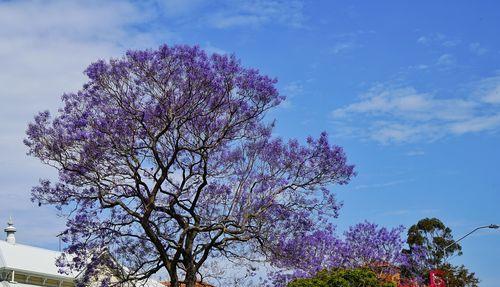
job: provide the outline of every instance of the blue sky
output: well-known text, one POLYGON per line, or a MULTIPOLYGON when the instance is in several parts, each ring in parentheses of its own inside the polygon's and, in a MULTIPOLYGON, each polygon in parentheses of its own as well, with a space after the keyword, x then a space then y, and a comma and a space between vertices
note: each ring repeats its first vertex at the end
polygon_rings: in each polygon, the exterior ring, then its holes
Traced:
MULTIPOLYGON (((161 44, 197 44, 210 52, 235 53, 246 66, 256 67, 264 73, 278 78, 280 91, 289 99, 269 116, 277 120, 276 135, 303 138, 326 130, 333 141, 345 148, 351 161, 357 165, 358 176, 348 186, 335 189, 345 205, 338 220, 340 229, 365 219, 389 226, 410 225, 424 217, 435 216, 451 226, 457 237, 480 225, 500 222, 500 140, 500 2, 492 1, 277 1, 108 1, 104 2, 0 1, 0 149, 0 178, 1 182, 0 219, 13 215, 19 230, 18 238, 22 242, 57 249, 55 235, 63 227, 54 210, 36 207, 29 202, 29 190, 40 177, 54 177, 54 172, 26 156, 22 141, 27 123, 38 110, 58 108, 61 93, 78 89, 85 79, 82 73, 86 65, 99 58, 117 57, 130 48, 153 48, 161 44)), ((484 287, 499 285, 500 231, 484 230, 463 241, 464 256, 452 260, 465 264, 478 274, 484 287)))

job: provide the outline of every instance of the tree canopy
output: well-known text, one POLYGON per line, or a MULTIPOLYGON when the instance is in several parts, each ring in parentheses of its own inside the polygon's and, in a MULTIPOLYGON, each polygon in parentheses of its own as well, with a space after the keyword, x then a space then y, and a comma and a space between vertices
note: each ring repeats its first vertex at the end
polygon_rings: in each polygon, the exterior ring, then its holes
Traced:
POLYGON ((266 112, 283 101, 275 86, 276 80, 260 74, 257 70, 243 67, 233 55, 208 55, 197 47, 165 45, 156 50, 128 51, 125 57, 92 63, 85 71, 89 79, 80 90, 62 95, 63 107, 53 116, 47 111, 39 113, 28 127, 25 142, 30 154, 58 171, 58 178, 54 182, 44 179, 32 190, 33 199, 41 204, 54 205, 67 215, 67 227, 61 238, 67 245, 65 252, 73 256, 61 261, 62 268, 85 269, 89 277, 100 263, 104 251, 129 270, 123 280, 141 280, 163 269, 168 272, 172 286, 176 287, 183 278, 188 287, 193 286, 202 267, 208 259, 217 257, 234 258, 279 257, 282 241, 325 230, 331 217, 335 217, 340 206, 330 188, 332 184, 347 184, 354 173, 341 147, 330 144, 327 133, 304 140, 285 140, 272 135, 273 124, 265 120, 266 112))
POLYGON ((436 266, 442 263, 445 258, 454 254, 461 255, 462 253, 460 244, 453 244, 454 242, 451 229, 445 225, 438 218, 424 218, 409 228, 408 232, 407 243, 410 246, 419 246, 425 248, 427 251, 427 261, 432 265, 436 266))
POLYGON ((444 271, 444 278, 448 287, 478 287, 479 279, 463 265, 455 266, 447 260, 452 256, 458 256, 462 255, 462 248, 460 244, 454 241, 451 228, 447 227, 442 221, 436 218, 425 218, 410 227, 408 231, 407 243, 410 248, 403 252, 410 255, 409 258, 419 258, 419 260, 414 260, 403 267, 403 275, 410 277, 414 276, 419 278, 424 281, 428 279, 428 274, 431 269, 439 269, 444 271), (422 256, 414 256, 420 254, 422 256))

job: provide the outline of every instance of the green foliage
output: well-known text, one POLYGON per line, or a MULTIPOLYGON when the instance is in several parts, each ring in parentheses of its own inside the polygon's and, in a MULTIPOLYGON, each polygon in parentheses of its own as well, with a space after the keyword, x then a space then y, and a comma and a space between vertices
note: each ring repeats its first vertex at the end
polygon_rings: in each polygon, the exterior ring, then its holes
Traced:
POLYGON ((288 284, 288 287, 396 287, 396 284, 388 282, 378 279, 375 273, 368 269, 359 268, 357 269, 338 269, 330 271, 320 271, 315 277, 295 280, 288 284))
POLYGON ((418 247, 423 248, 425 252, 426 262, 421 266, 412 266, 403 268, 402 273, 403 277, 408 277, 417 276, 426 280, 426 284, 429 277, 429 268, 441 269, 445 272, 444 278, 448 287, 477 287, 479 282, 478 278, 464 266, 454 266, 445 260, 453 255, 462 255, 462 247, 457 243, 455 243, 452 235, 452 230, 437 218, 424 218, 414 225, 408 230, 408 235, 407 242, 411 249, 403 251, 410 255, 418 247))
POLYGON ((479 279, 476 277, 474 272, 470 272, 464 265, 458 266, 454 266, 448 263, 441 266, 439 268, 445 272, 444 278, 446 283, 447 283, 447 287, 479 287, 479 279))
POLYGON ((414 225, 408 230, 408 235, 407 242, 409 246, 418 246, 426 248, 428 257, 427 258, 428 263, 434 266, 442 264, 444 259, 458 253, 457 255, 462 255, 461 247, 458 243, 451 245, 454 242, 452 234, 452 230, 437 218, 424 218, 414 225))

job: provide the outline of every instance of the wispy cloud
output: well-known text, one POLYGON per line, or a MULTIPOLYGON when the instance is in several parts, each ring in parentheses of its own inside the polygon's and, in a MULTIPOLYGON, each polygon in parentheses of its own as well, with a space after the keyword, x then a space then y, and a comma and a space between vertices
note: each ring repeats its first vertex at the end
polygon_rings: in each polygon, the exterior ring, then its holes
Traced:
POLYGON ((346 51, 351 50, 359 46, 352 42, 338 42, 340 43, 336 43, 331 49, 331 52, 334 54, 338 54, 346 51))
POLYGON ((362 47, 363 45, 359 43, 364 42, 366 37, 377 33, 372 30, 358 30, 348 33, 333 34, 332 37, 335 41, 331 47, 328 52, 332 54, 336 55, 348 52, 355 49, 362 47))
POLYGON ((425 36, 421 36, 417 39, 417 43, 422 44, 428 44, 430 40, 425 36))
POLYGON ((289 83, 284 86, 283 91, 283 95, 287 97, 286 98, 284 102, 279 106, 286 109, 289 109, 293 107, 293 99, 303 93, 303 84, 299 81, 295 81, 289 83))
POLYGON ((298 81, 295 81, 290 83, 285 86, 285 90, 286 94, 294 97, 301 94, 303 91, 303 85, 302 83, 298 81))
POLYGON ((475 95, 478 98, 483 102, 494 105, 500 105, 500 75, 484 79, 483 79, 475 83, 474 84, 476 88, 475 95))
POLYGON ((223 29, 237 27, 257 27, 269 23, 277 23, 288 26, 298 27, 302 27, 304 23, 304 16, 302 12, 303 3, 300 1, 271 0, 273 1, 228 1, 221 3, 221 8, 206 18, 207 23, 213 27, 223 29))
POLYGON ((436 63, 437 66, 442 67, 449 67, 455 64, 456 62, 456 61, 453 55, 449 54, 442 54, 438 59, 436 63))
POLYGON ((283 26, 298 28, 299 27, 304 27, 305 18, 303 12, 303 4, 301 0, 270 0, 266 1, 262 0, 253 1, 235 0, 216 0, 212 1, 192 0, 164 0, 162 1, 150 1, 146 2, 153 6, 157 6, 160 14, 178 27, 188 26, 189 27, 224 29, 239 28, 257 28, 262 27, 268 24, 277 24, 283 26))
POLYGON ((448 136, 489 131, 495 131, 500 129, 500 76, 495 76, 473 84, 473 90, 470 96, 466 97, 443 98, 431 92, 421 92, 410 86, 404 87, 398 87, 383 85, 377 85, 361 96, 359 101, 335 110, 331 113, 332 120, 342 135, 358 137, 374 140, 383 144, 424 141, 433 141, 448 136))
POLYGON ((409 182, 412 180, 405 179, 403 180, 395 180, 379 183, 363 184, 354 186, 355 191, 356 190, 367 189, 383 189, 385 188, 394 186, 409 182))
POLYGON ((419 36, 416 41, 418 44, 426 46, 441 46, 447 48, 455 47, 461 43, 460 39, 450 37, 442 33, 429 33, 431 34, 423 35, 419 36))
POLYGON ((495 87, 486 94, 484 96, 482 99, 484 101, 491 104, 500 104, 500 85, 498 85, 495 87))
POLYGON ((407 156, 421 156, 425 155, 425 151, 424 151, 420 149, 414 149, 416 150, 411 150, 406 153, 407 156))
POLYGON ((217 47, 213 45, 209 42, 207 42, 203 47, 203 49, 209 53, 223 54, 227 54, 229 53, 225 50, 221 48, 217 47))
POLYGON ((334 111, 333 116, 338 118, 343 117, 351 113, 359 113, 376 115, 381 114, 392 114, 399 117, 403 117, 415 120, 450 120, 467 118, 471 113, 475 103, 460 99, 438 99, 431 94, 418 92, 415 88, 411 87, 393 88, 380 85, 373 88, 367 93, 362 96, 362 101, 355 103, 343 108, 334 111), (435 111, 430 114, 429 111, 435 111))
POLYGON ((479 43, 478 42, 474 42, 474 43, 469 44, 469 50, 473 53, 479 56, 481 56, 487 53, 489 51, 479 43))

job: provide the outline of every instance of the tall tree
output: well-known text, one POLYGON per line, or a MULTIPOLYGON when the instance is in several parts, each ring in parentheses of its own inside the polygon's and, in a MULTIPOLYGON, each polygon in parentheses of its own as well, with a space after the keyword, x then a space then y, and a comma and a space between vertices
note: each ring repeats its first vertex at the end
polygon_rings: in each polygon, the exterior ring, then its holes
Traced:
POLYGON ((454 241, 451 229, 445 225, 442 221, 436 218, 424 218, 409 228, 408 233, 407 242, 409 249, 404 252, 411 255, 421 254, 424 256, 412 256, 409 258, 422 258, 424 260, 414 261, 410 264, 406 265, 403 271, 404 275, 409 277, 413 276, 417 276, 424 279, 428 278, 429 271, 431 268, 444 270, 444 276, 448 287, 477 287, 479 282, 478 278, 464 266, 454 266, 446 260, 455 255, 459 256, 462 255, 462 246, 454 241))
POLYGON ((428 263, 434 266, 442 264, 444 259, 455 254, 462 255, 460 244, 453 244, 452 230, 437 218, 424 218, 409 228, 408 233, 407 244, 410 246, 419 246, 426 249, 426 258, 428 263))
POLYGON ((68 268, 85 269, 89 274, 100 264, 105 252, 127 267, 123 281, 144 279, 164 268, 169 273, 171 286, 178 287, 182 277, 188 287, 195 286, 198 272, 208 259, 218 256, 248 258, 276 255, 276 238, 285 233, 311 233, 324 228, 329 217, 337 214, 339 206, 328 187, 332 184, 346 184, 353 175, 353 166, 348 164, 342 148, 330 144, 324 132, 316 139, 310 137, 303 145, 296 140, 285 141, 272 136, 272 125, 264 121, 266 112, 283 101, 275 87, 275 80, 262 75, 254 69, 244 68, 234 56, 208 55, 197 47, 179 46, 163 46, 156 50, 130 51, 123 58, 94 62, 86 71, 89 80, 79 92, 62 95, 63 106, 53 118, 47 110, 38 114, 28 128, 25 142, 30 154, 58 170, 59 177, 56 183, 43 179, 33 190, 33 199, 41 204, 49 204, 67 212, 67 227, 62 238, 69 245, 65 252, 73 255, 61 265, 68 268))

